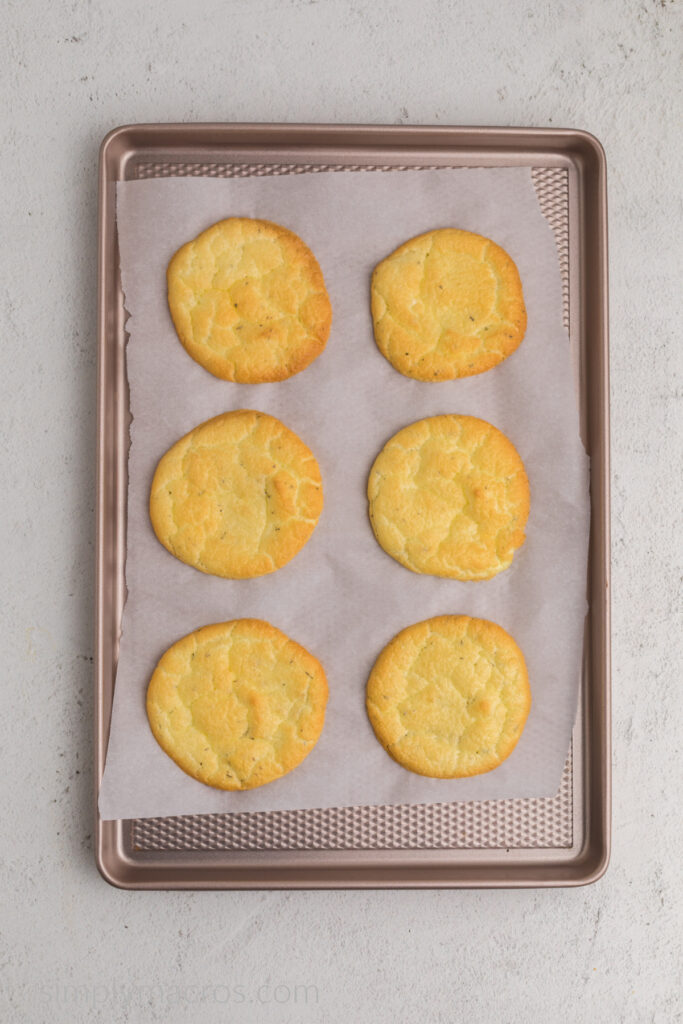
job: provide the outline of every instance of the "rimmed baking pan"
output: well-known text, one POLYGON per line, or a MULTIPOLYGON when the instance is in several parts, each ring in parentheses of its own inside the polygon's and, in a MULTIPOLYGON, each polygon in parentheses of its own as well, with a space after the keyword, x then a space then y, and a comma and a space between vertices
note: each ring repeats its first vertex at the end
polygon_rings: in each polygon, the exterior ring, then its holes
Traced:
POLYGON ((591 459, 591 521, 587 617, 578 713, 560 789, 550 798, 201 815, 103 822, 96 813, 96 857, 99 870, 109 883, 128 888, 520 887, 585 884, 600 878, 608 863, 610 824, 609 423, 606 192, 605 156, 599 142, 583 131, 549 129, 229 124, 185 125, 127 125, 109 133, 101 146, 99 198, 97 578, 95 776, 98 789, 106 753, 125 591, 126 509, 129 412, 125 364, 125 317, 119 271, 115 209, 116 181, 169 176, 222 177, 328 171, 343 173, 441 167, 529 166, 541 208, 555 233, 563 281, 564 319, 579 358, 582 435, 591 459))

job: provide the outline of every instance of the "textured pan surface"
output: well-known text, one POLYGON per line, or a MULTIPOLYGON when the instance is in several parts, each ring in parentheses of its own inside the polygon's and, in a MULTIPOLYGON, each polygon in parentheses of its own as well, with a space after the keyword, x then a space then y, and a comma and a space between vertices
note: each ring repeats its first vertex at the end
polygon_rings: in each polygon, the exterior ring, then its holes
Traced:
MULTIPOLYGON (((451 885, 552 884, 587 881, 596 868, 562 872, 559 859, 579 852, 587 846, 585 789, 584 726, 584 713, 581 709, 558 794, 552 798, 251 813, 215 814, 138 820, 127 823, 100 823, 99 869, 115 884, 151 887, 228 887, 232 885, 451 885), (292 851, 295 868, 278 860, 279 851, 292 851), (440 851, 451 852, 453 871, 442 867, 440 851), (340 876, 332 873, 333 850, 338 852, 340 876), (247 851, 258 851, 259 862, 244 862, 247 851), (391 851, 405 851, 405 860, 397 866, 391 851), (513 862, 518 870, 497 869, 496 864, 513 862), (375 863, 381 868, 384 850, 385 869, 375 873, 375 863), (380 861, 371 861, 372 851, 378 851, 380 861)), ((538 166, 518 153, 514 160, 486 153, 482 159, 461 157, 420 162, 392 156, 392 162, 327 162, 315 160, 315 141, 311 141, 310 160, 276 161, 275 154, 250 162, 236 157, 229 160, 192 160, 190 146, 182 159, 148 159, 131 148, 122 177, 139 179, 174 176, 219 177, 278 175, 309 172, 394 172, 422 167, 522 163, 532 167, 532 177, 542 210, 554 231, 562 275, 564 324, 569 329, 571 312, 580 309, 575 297, 570 303, 571 280, 570 239, 570 172, 568 166, 538 166)), ((607 797, 608 779, 599 795, 607 797)), ((106 706, 101 725, 107 731, 106 706)), ((454 137, 466 130, 452 129, 454 137)), ((385 130, 375 129, 378 139, 385 130)))
MULTIPOLYGON (((133 820, 131 841, 137 850, 220 849, 302 849, 479 848, 483 849, 571 847, 573 839, 572 796, 572 761, 569 755, 558 794, 552 798, 461 802, 438 804, 363 807, 260 813, 236 813, 133 820)), ((330 171, 398 171, 414 167, 315 165, 229 165, 172 163, 138 164, 137 179, 177 176, 239 177, 330 171)), ((563 314, 565 326, 569 326, 568 205, 567 171, 563 168, 533 168, 532 177, 542 211, 553 227, 560 257, 563 286, 563 314)))

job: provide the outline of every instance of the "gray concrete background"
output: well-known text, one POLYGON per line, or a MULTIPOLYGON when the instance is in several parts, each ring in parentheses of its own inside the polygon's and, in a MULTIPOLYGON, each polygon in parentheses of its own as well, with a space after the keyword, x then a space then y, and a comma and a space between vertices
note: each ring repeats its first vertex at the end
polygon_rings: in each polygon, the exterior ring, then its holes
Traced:
POLYGON ((555 3, 313 0, 49 2, 6 0, 0 13, 2 104, 2 417, 3 713, 0 719, 3 791, 0 1017, 8 1021, 403 1022, 662 1022, 681 1020, 680 776, 681 758, 681 448, 680 235, 681 5, 660 0, 555 3), (234 894, 132 894, 112 890, 96 875, 90 846, 94 494, 96 156, 102 134, 119 122, 260 120, 564 126, 587 128, 604 141, 609 163, 612 347, 614 643, 614 848, 611 868, 598 885, 574 891, 234 894))

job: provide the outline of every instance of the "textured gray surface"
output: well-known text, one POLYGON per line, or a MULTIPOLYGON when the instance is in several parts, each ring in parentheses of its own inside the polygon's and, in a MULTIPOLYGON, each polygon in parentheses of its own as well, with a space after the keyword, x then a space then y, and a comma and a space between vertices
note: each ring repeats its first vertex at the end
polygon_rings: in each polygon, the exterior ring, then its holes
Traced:
POLYGON ((676 976, 681 971, 680 820, 681 505, 680 471, 667 470, 681 450, 681 348, 677 326, 680 248, 680 69, 681 5, 653 1, 549 4, 247 0, 194 6, 174 0, 109 4, 9 0, 0 12, 4 126, 0 165, 7 204, 2 249, 2 512, 4 707, 0 728, 5 796, 0 1014, 4 1020, 274 1022, 487 1021, 676 1021, 683 1016, 676 976), (225 894, 126 894, 109 889, 96 875, 90 849, 95 345, 95 163, 99 138, 117 122, 198 119, 563 125, 590 129, 605 143, 609 163, 612 339, 614 696, 614 847, 612 865, 602 882, 583 890, 524 892, 225 894))

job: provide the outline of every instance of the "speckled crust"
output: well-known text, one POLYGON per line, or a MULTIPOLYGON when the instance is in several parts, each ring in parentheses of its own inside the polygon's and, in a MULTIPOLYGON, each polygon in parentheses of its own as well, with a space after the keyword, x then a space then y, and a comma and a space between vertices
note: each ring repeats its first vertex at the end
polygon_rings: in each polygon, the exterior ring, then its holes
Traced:
POLYGON ((368 481, 369 516, 378 542, 389 555, 414 572, 465 580, 485 580, 510 567, 515 552, 524 542, 530 499, 529 485, 521 458, 508 438, 488 422, 469 416, 443 415, 420 420, 402 429, 389 440, 374 462, 368 481))
POLYGON ((398 763, 417 774, 438 778, 466 777, 491 771, 510 755, 521 735, 532 703, 525 660, 513 638, 496 623, 467 616, 443 615, 410 626, 400 632, 382 651, 368 679, 366 702, 368 715, 378 740, 398 763))
POLYGON ((224 413, 196 427, 171 447, 158 463, 150 492, 150 518, 158 540, 178 559, 208 574, 237 579, 269 574, 288 563, 306 543, 315 528, 324 504, 320 471, 314 455, 297 435, 274 417, 250 409, 224 413))
POLYGON ((516 265, 502 248, 484 236, 453 228, 445 228, 426 233, 408 241, 377 265, 372 276, 371 306, 376 342, 383 355, 404 375, 426 382, 436 382, 478 374, 490 369, 509 356, 520 345, 525 333, 527 320, 521 282, 516 265))
POLYGON ((190 356, 218 378, 241 383, 279 382, 305 369, 324 349, 331 326, 331 307, 321 270, 311 251, 297 235, 283 227, 267 221, 244 218, 231 218, 218 222, 182 247, 172 258, 167 271, 169 309, 179 337, 190 356))
POLYGON ((241 619, 206 626, 177 641, 163 654, 151 678, 147 694, 147 714, 153 734, 162 748, 187 774, 208 785, 224 790, 245 790, 259 787, 292 771, 312 751, 323 729, 328 690, 324 669, 312 654, 267 622, 254 619, 241 619))

